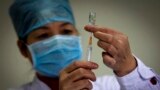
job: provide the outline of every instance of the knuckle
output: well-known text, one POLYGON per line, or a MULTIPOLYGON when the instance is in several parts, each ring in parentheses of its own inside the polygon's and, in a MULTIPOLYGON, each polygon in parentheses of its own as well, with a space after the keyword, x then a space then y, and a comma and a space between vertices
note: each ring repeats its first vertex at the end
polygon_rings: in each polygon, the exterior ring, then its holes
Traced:
POLYGON ((78 69, 80 74, 84 74, 84 69, 82 68, 80 68, 78 69))
POLYGON ((88 82, 90 81, 86 79, 85 81, 84 79, 82 83, 85 83, 87 87, 90 83, 88 82))
POLYGON ((85 78, 89 76, 89 74, 85 73, 84 72, 83 77, 85 77, 85 78))
POLYGON ((63 84, 65 80, 66 79, 64 75, 63 75, 59 77, 59 82, 63 84))
POLYGON ((112 42, 112 36, 110 39, 109 37, 107 41, 110 43, 112 42))
POLYGON ((108 45, 107 51, 110 52, 112 51, 112 45, 108 45))
POLYGON ((120 45, 123 44, 123 41, 119 39, 120 40, 117 40, 120 45))
POLYGON ((83 80, 82 80, 77 84, 82 85, 84 84, 85 86, 87 84, 87 80, 85 79, 83 80))
POLYGON ((86 80, 88 79, 84 80, 83 84, 84 83, 88 85, 88 80, 86 80))
POLYGON ((93 34, 95 38, 96 37, 97 37, 98 32, 96 32, 93 34))
POLYGON ((79 62, 78 61, 74 61, 76 62, 73 62, 74 67, 75 66, 79 66, 79 62))
POLYGON ((108 40, 107 41, 110 43, 112 43, 113 37, 112 35, 107 35, 110 37, 106 39, 108 40))
POLYGON ((59 76, 61 77, 65 75, 66 74, 64 69, 60 71, 59 76))

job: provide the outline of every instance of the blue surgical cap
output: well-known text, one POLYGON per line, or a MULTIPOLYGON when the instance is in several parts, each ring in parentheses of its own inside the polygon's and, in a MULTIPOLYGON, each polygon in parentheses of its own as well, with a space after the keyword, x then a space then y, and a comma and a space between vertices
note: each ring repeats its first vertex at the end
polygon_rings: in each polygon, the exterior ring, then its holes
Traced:
POLYGON ((9 10, 10 15, 14 26, 17 34, 20 39, 24 39, 28 34, 34 30, 47 24, 52 22, 63 21, 61 22, 66 22, 70 23, 74 25, 75 23, 71 7, 70 8, 69 1, 67 0, 15 0, 15 1, 11 6, 9 10))

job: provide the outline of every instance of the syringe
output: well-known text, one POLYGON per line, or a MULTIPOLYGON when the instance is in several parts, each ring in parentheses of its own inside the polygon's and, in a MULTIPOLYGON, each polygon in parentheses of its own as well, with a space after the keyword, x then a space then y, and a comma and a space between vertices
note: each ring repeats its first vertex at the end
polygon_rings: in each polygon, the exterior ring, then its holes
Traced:
MULTIPOLYGON (((91 33, 89 38, 87 50, 87 54, 86 57, 87 61, 90 61, 91 60, 92 48, 92 39, 93 33, 91 33)), ((96 17, 96 13, 94 12, 90 12, 89 15, 89 24, 91 25, 95 25, 96 17)))

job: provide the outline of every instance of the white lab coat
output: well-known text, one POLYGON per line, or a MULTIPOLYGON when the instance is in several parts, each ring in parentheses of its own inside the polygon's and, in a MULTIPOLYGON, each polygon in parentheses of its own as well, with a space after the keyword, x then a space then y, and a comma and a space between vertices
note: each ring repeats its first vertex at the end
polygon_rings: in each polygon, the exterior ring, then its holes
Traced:
MULTIPOLYGON (((91 83, 93 84, 93 90, 160 90, 160 76, 154 73, 151 69, 146 66, 137 58, 137 63, 138 65, 136 69, 127 75, 126 75, 122 77, 112 76, 108 76, 98 77, 96 81, 91 83), (155 77, 154 79, 152 78, 155 77)), ((39 80, 40 79, 35 78, 33 81, 33 82, 26 84, 18 88, 12 89, 8 89, 11 90, 51 90, 46 84, 39 80)))

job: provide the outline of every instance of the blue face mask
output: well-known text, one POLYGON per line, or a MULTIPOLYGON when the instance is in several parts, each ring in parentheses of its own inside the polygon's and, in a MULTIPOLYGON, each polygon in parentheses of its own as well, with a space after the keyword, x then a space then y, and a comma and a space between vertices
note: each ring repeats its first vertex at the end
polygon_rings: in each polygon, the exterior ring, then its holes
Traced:
POLYGON ((40 74, 44 76, 53 77, 57 77, 59 76, 59 72, 64 68, 73 62, 80 59, 82 55, 82 50, 80 41, 80 37, 71 35, 69 36, 60 35, 56 35, 48 39, 37 42, 30 45, 28 45, 28 47, 32 56, 33 64, 34 69, 40 74))

